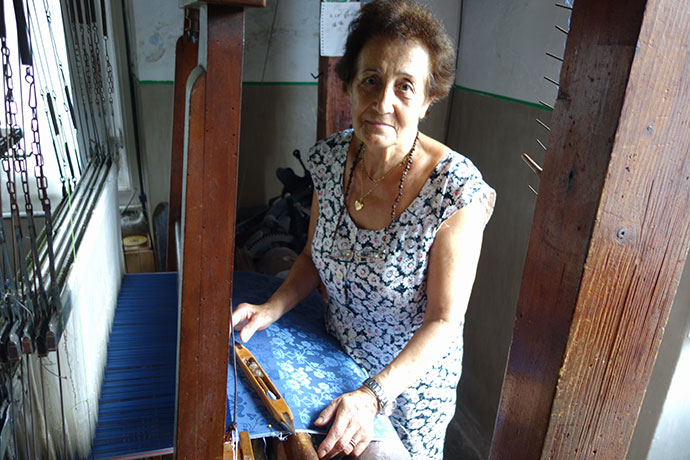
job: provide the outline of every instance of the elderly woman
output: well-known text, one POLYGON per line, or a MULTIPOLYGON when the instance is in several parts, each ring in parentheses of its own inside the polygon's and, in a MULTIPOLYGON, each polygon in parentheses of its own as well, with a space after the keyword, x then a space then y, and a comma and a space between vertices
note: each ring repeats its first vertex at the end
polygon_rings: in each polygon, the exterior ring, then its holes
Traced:
POLYGON ((414 459, 442 459, 446 428, 454 413, 456 388, 461 372, 464 316, 474 279, 485 225, 493 211, 494 193, 468 158, 418 131, 418 124, 433 103, 446 96, 454 79, 454 50, 439 21, 423 8, 409 0, 378 0, 365 4, 350 27, 345 54, 336 69, 351 100, 353 128, 316 143, 307 160, 315 185, 308 241, 279 290, 263 305, 240 304, 232 316, 244 342, 256 331, 268 327, 323 282, 328 294, 326 327, 370 376, 357 391, 337 397, 319 416, 316 425, 333 424, 317 451, 322 459, 341 454, 360 455, 370 443, 374 416, 379 412, 388 413, 405 446, 414 459))

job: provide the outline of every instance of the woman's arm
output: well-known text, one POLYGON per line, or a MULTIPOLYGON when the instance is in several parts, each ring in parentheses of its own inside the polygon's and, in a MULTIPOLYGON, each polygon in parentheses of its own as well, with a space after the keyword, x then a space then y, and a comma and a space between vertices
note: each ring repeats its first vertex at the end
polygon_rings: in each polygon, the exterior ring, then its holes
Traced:
POLYGON ((437 234, 430 251, 427 284, 427 307, 423 323, 403 350, 390 365, 383 369, 375 378, 390 397, 395 398, 417 380, 439 359, 448 352, 448 346, 456 334, 463 333, 457 327, 464 317, 472 290, 481 248, 486 211, 480 203, 473 202, 460 210, 445 222, 437 234))
POLYGON ((266 303, 259 305, 244 303, 239 304, 232 313, 232 320, 235 331, 240 331, 240 337, 243 342, 247 342, 257 330, 265 329, 294 307, 318 286, 320 281, 319 275, 313 263, 311 252, 311 245, 319 213, 317 200, 315 192, 312 198, 311 210, 307 241, 304 248, 293 264, 287 276, 279 288, 269 299, 266 303))
MULTIPOLYGON (((445 354, 455 334, 462 333, 457 327, 465 313, 474 280, 481 247, 486 211, 480 203, 474 202, 459 210, 444 223, 437 233, 429 255, 427 286, 427 304, 425 316, 422 324, 398 356, 374 378, 381 385, 389 400, 394 399, 425 374, 431 366, 445 354)), ((340 453, 359 455, 369 443, 372 435, 373 417, 378 409, 378 402, 375 397, 365 386, 353 392, 337 398, 322 413, 316 424, 324 425, 335 417, 334 422, 327 436, 319 447, 319 457, 328 458, 340 453)))

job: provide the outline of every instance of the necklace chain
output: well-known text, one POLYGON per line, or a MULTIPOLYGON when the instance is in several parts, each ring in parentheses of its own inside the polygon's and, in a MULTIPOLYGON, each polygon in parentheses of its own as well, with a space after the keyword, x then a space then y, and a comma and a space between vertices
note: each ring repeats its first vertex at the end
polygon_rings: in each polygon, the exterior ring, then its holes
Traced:
MULTIPOLYGON (((380 182, 381 182, 389 176, 400 167, 405 164, 409 164, 410 159, 416 149, 418 134, 415 137, 413 144, 410 150, 403 158, 400 162, 379 178, 375 179, 371 177, 365 167, 366 159, 366 147, 363 142, 360 146, 358 155, 355 161, 360 164, 361 168, 369 179, 373 182, 373 186, 367 191, 361 195, 359 199, 354 201, 354 207, 356 211, 360 211, 364 206, 364 199, 370 195, 378 186, 380 182)), ((401 185, 404 180, 404 173, 401 179, 401 185)), ((354 164, 350 174, 354 171, 354 164)))
MULTIPOLYGON (((381 256, 385 254, 388 237, 395 215, 397 207, 402 196, 405 180, 413 161, 413 157, 416 151, 416 147, 419 133, 417 133, 411 149, 408 153, 403 161, 405 161, 405 167, 401 176, 398 188, 398 192, 391 209, 390 220, 385 229, 382 244, 383 248, 380 252, 381 256)), ((336 225, 333 237, 332 245, 341 222, 344 211, 346 207, 354 171, 362 155, 362 151, 364 147, 363 141, 359 147, 358 151, 350 170, 343 200, 343 206, 340 211, 336 225)))
POLYGON ((405 163, 410 155, 411 151, 406 154, 399 163, 394 166, 387 172, 382 176, 376 179, 371 176, 368 171, 366 165, 366 147, 363 147, 361 155, 362 155, 362 161, 360 164, 361 168, 371 182, 377 184, 381 182, 391 175, 394 171, 405 163))

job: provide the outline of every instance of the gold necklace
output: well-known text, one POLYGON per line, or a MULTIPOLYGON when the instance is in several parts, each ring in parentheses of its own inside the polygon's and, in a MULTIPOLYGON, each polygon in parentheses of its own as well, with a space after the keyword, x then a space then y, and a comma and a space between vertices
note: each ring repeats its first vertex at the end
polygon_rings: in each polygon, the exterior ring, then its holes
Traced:
POLYGON ((387 172, 382 176, 377 179, 371 177, 366 168, 366 148, 364 148, 361 153, 362 157, 360 164, 362 170, 371 182, 377 184, 385 179, 397 169, 405 163, 410 155, 409 151, 398 164, 394 166, 387 172))
MULTIPOLYGON (((402 196, 404 184, 407 174, 412 164, 413 156, 416 150, 416 144, 419 133, 417 133, 412 149, 410 150, 408 158, 402 173, 398 188, 398 192, 391 208, 390 220, 384 232, 382 247, 378 252, 376 260, 384 260, 387 253, 387 246, 388 236, 395 217, 397 207, 402 196)), ((347 200, 352 182, 353 174, 358 162, 361 158, 361 150, 363 147, 363 142, 359 148, 358 154, 351 168, 346 187, 343 201, 343 205, 340 210, 335 229, 331 241, 331 245, 330 256, 336 260, 353 261, 355 256, 353 251, 348 251, 342 256, 338 254, 333 248, 336 236, 338 232, 346 206, 347 200)))
POLYGON ((381 177, 377 179, 372 178, 366 170, 365 166, 366 158, 366 149, 363 144, 358 158, 361 168, 369 179, 373 182, 373 186, 357 200, 355 200, 354 207, 356 212, 364 208, 364 199, 370 195, 375 190, 379 184, 381 182, 389 176, 396 170, 408 162, 415 150, 418 136, 416 136, 411 149, 399 163, 393 167, 381 177))

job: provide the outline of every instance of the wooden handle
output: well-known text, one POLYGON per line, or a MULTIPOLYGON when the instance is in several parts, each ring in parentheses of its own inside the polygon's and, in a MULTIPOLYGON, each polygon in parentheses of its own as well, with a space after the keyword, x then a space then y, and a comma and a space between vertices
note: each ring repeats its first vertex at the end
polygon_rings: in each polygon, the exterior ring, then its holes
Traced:
POLYGON ((319 459, 311 437, 308 433, 300 432, 288 437, 286 442, 287 448, 288 460, 317 460, 319 459))

